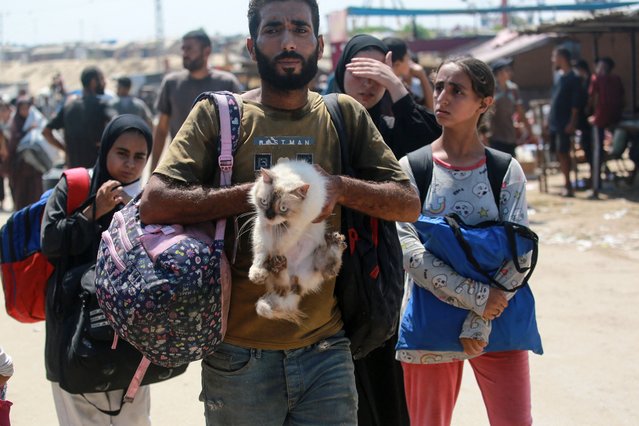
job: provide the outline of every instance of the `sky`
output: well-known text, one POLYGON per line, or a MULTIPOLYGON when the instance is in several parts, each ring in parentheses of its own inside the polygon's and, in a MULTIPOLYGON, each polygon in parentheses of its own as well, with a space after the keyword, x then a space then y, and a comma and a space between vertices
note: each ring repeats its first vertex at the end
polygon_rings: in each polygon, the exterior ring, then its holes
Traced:
MULTIPOLYGON (((67 42, 80 40, 90 42, 109 40, 124 41, 141 40, 153 40, 155 36, 155 0, 1 0, 0 5, 0 44, 11 45, 31 45, 67 42)), ((192 29, 203 28, 210 34, 232 35, 248 33, 246 14, 248 0, 162 0, 162 7, 165 38, 178 38, 192 29)), ((343 9, 349 6, 391 7, 401 3, 406 8, 423 8, 429 6, 436 8, 467 8, 469 3, 479 7, 499 6, 501 0, 449 0, 445 2, 429 0, 318 0, 321 17, 320 31, 326 32, 326 16, 329 12, 343 9)), ((465 14, 438 18, 420 17, 417 22, 428 27, 447 28, 458 24, 472 26, 477 21, 465 14)), ((511 0, 510 5, 537 4, 536 0, 511 0)), ((397 18, 385 17, 383 23, 390 26, 397 26, 397 18)), ((569 0, 545 0, 546 4, 560 4, 573 3, 569 0)), ((407 18, 403 18, 402 25, 408 23, 407 18)), ((370 18, 369 24, 379 23, 370 18)))

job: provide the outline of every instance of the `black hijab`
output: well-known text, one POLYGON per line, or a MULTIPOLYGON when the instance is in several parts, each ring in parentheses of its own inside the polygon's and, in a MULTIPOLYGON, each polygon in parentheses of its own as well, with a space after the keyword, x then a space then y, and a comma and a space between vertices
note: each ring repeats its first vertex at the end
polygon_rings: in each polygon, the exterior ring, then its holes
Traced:
POLYGON ((346 65, 351 62, 354 56, 359 52, 370 48, 374 48, 380 51, 385 55, 388 53, 388 48, 382 41, 375 37, 365 34, 357 34, 348 41, 343 50, 335 70, 335 81, 338 89, 341 93, 345 93, 344 86, 344 78, 346 70, 346 65))
MULTIPOLYGON (((90 196, 94 196, 101 185, 114 178, 109 173, 107 169, 107 156, 118 137, 127 131, 132 130, 139 131, 145 139, 148 151, 148 158, 150 158, 152 147, 152 137, 151 130, 143 119, 133 114, 124 114, 115 117, 109 122, 103 132, 100 144, 99 153, 93 171, 90 190, 90 196)), ((134 182, 120 182, 125 186, 134 182)))
MULTIPOLYGON (((147 160, 150 156, 152 148, 152 136, 150 128, 143 119, 135 115, 129 114, 124 114, 117 116, 110 121, 104 130, 101 140, 98 156, 94 167, 91 182, 90 193, 88 201, 95 203, 95 196, 98 190, 104 183, 114 178, 109 173, 107 169, 107 155, 120 135, 130 130, 134 130, 140 132, 145 139, 147 146, 147 160)), ((115 212, 123 206, 120 205, 112 211, 98 219, 98 223, 104 228, 108 227, 115 212)), ((131 182, 121 182, 124 186, 139 180, 139 178, 131 182)))

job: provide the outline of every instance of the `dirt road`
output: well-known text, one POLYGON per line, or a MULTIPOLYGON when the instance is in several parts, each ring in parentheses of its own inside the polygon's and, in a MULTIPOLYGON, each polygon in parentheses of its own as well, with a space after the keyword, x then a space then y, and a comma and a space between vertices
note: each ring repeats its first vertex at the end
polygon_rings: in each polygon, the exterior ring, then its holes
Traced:
MULTIPOLYGON (((639 417, 639 363, 635 362, 639 349, 639 317, 636 313, 639 299, 639 184, 620 190, 605 188, 603 200, 591 201, 581 192, 574 200, 538 193, 536 183, 530 183, 529 200, 532 207, 531 225, 541 237, 539 264, 532 283, 537 301, 538 321, 546 353, 542 356, 531 355, 533 414, 536 425, 636 425, 639 417)), ((0 343, 14 357, 16 373, 9 383, 8 398, 13 401, 12 420, 15 426, 56 425, 56 420, 49 384, 44 378, 43 359, 44 332, 42 323, 31 325, 17 323, 0 311, 0 343)), ((169 382, 152 385, 152 421, 156 426, 203 425, 203 407, 198 401, 200 364, 193 363, 185 374, 169 382)), ((471 370, 467 369, 452 424, 463 426, 481 426, 489 424, 471 370)))

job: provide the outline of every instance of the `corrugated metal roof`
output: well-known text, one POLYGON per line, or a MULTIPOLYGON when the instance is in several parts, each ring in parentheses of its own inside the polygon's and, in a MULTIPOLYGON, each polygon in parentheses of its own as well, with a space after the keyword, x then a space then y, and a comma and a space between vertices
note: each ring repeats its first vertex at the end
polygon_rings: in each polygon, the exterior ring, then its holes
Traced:
POLYGON ((639 11, 635 10, 630 12, 622 13, 614 13, 585 18, 580 18, 568 21, 545 24, 539 25, 536 29, 529 31, 535 33, 597 33, 639 31, 639 11))
POLYGON ((490 63, 500 58, 515 56, 552 42, 556 35, 554 34, 519 34, 515 31, 505 30, 497 34, 495 38, 467 51, 466 53, 485 62, 490 63))

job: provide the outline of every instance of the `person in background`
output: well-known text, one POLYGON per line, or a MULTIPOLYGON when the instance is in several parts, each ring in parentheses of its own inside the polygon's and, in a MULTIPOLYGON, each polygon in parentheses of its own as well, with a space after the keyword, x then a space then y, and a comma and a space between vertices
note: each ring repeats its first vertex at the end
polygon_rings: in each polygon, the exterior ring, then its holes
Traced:
POLYGON ((11 122, 13 113, 13 108, 11 104, 3 99, 0 98, 0 210, 4 210, 5 190, 5 178, 10 174, 9 158, 9 154, 8 150, 9 146, 11 122))
POLYGON ((6 384, 11 377, 14 373, 14 368, 12 359, 0 346, 0 400, 4 400, 6 395, 6 384))
MULTIPOLYGON (((592 125, 588 122, 588 118, 591 114, 591 110, 588 91, 592 75, 587 61, 580 59, 575 62, 574 67, 575 72, 580 80, 580 104, 577 122, 577 129, 579 132, 579 145, 583 151, 590 168, 590 174, 591 182, 594 172, 593 156, 592 125)), ((603 144, 599 144, 600 160, 600 162, 603 158, 603 144)))
POLYGON ((430 143, 441 134, 441 129, 432 113, 414 100, 401 80, 393 71, 391 64, 391 53, 382 41, 370 35, 363 34, 352 37, 344 48, 335 70, 335 81, 337 91, 351 96, 366 108, 377 128, 384 138, 385 143, 391 148, 397 159, 412 151, 430 143))
POLYGON ((60 360, 67 350, 63 342, 64 316, 56 299, 57 274, 64 274, 61 265, 63 255, 69 255, 68 269, 95 261, 102 232, 107 229, 115 212, 141 191, 140 179, 152 147, 152 138, 150 129, 140 117, 128 114, 115 117, 106 127, 101 139, 100 150, 93 168, 87 207, 75 212, 67 212, 68 185, 64 178, 58 182, 47 202, 43 216, 41 228, 41 252, 49 258, 56 268, 47 288, 45 331, 45 361, 46 377, 51 383, 54 402, 59 423, 66 426, 104 425, 123 426, 150 426, 150 389, 148 385, 141 386, 133 402, 124 404, 119 415, 110 416, 98 410, 114 410, 121 404, 124 390, 116 390, 83 394, 70 394, 59 385, 62 364, 60 360))
POLYGON ((612 133, 622 117, 623 109, 625 102, 625 97, 623 85, 620 77, 612 72, 615 66, 615 62, 609 57, 604 57, 597 60, 596 65, 596 72, 591 78, 589 89, 589 94, 590 106, 594 113, 589 119, 590 123, 595 125, 597 128, 600 146, 604 146, 604 138, 606 129, 612 133))
POLYGON ((564 187, 561 196, 574 197, 574 190, 570 179, 571 161, 572 139, 577 126, 580 104, 581 106, 580 82, 571 65, 571 54, 569 50, 559 46, 552 51, 551 61, 556 72, 552 92, 551 105, 548 120, 548 125, 550 137, 550 150, 555 152, 559 161, 560 170, 564 178, 564 187))
POLYGON ((117 99, 113 102, 113 106, 119 115, 126 114, 132 114, 141 117, 151 129, 153 128, 152 113, 146 104, 140 99, 130 94, 132 83, 129 77, 124 76, 117 79, 117 99))
POLYGON ((105 79, 101 70, 96 67, 91 66, 84 69, 81 74, 81 80, 83 88, 82 97, 71 97, 54 118, 50 120, 42 132, 42 134, 48 142, 64 152, 66 156, 65 164, 68 168, 81 167, 92 167, 95 163, 99 149, 101 135, 106 125, 117 113, 110 106, 108 101, 103 97, 106 85, 105 79), (60 140, 52 131, 58 129, 64 129, 64 141, 60 140))
POLYGON ((12 405, 12 402, 6 400, 7 388, 7 382, 14 373, 14 366, 11 358, 0 346, 0 425, 5 426, 10 426, 10 416, 9 412, 12 405))
MULTIPOLYGON (((337 64, 335 72, 335 83, 337 91, 351 96, 367 109, 368 113, 390 148, 398 159, 410 152, 435 140, 440 135, 441 130, 433 115, 421 105, 417 104, 399 77, 393 72, 391 54, 387 47, 381 40, 367 34, 358 34, 348 41, 337 64)), ((373 351, 364 358, 354 361, 356 382, 358 390, 358 425, 409 425, 409 419, 405 401, 401 365, 395 359, 395 346, 397 339, 396 334, 381 347, 373 351)))
POLYGON ((11 125, 8 149, 9 183, 14 204, 14 211, 19 210, 26 206, 35 202, 41 197, 43 190, 42 173, 26 162, 17 152, 18 146, 23 137, 31 130, 37 127, 37 123, 33 123, 31 128, 25 128, 25 124, 29 115, 30 109, 36 107, 32 106, 30 97, 26 96, 17 99, 16 104, 16 110, 11 125))
POLYGON ((416 95, 416 101, 425 106, 428 110, 432 111, 433 107, 433 103, 432 96, 433 92, 431 84, 424 69, 412 59, 406 43, 404 40, 394 37, 387 37, 382 40, 387 46, 392 53, 392 67, 395 74, 402 79, 410 89, 413 85, 413 80, 416 79, 421 90, 420 94, 416 95))
POLYGON ((529 140, 533 140, 531 126, 526 118, 522 100, 520 95, 519 88, 512 80, 512 60, 508 58, 504 58, 496 61, 492 64, 492 70, 496 83, 496 87, 493 106, 488 112, 490 133, 489 145, 497 150, 508 153, 514 157, 516 148, 519 143, 515 121, 520 126, 524 127, 524 131, 529 135, 529 140))
POLYGON ((159 112, 159 118, 154 133, 154 141, 153 156, 151 160, 151 170, 155 169, 162 154, 167 136, 170 132, 170 138, 174 138, 190 111, 193 103, 198 95, 207 91, 228 91, 236 93, 241 92, 241 85, 232 73, 208 68, 208 59, 211 52, 211 42, 208 36, 202 29, 187 32, 182 39, 182 54, 184 70, 167 74, 162 82, 156 108, 159 112))

